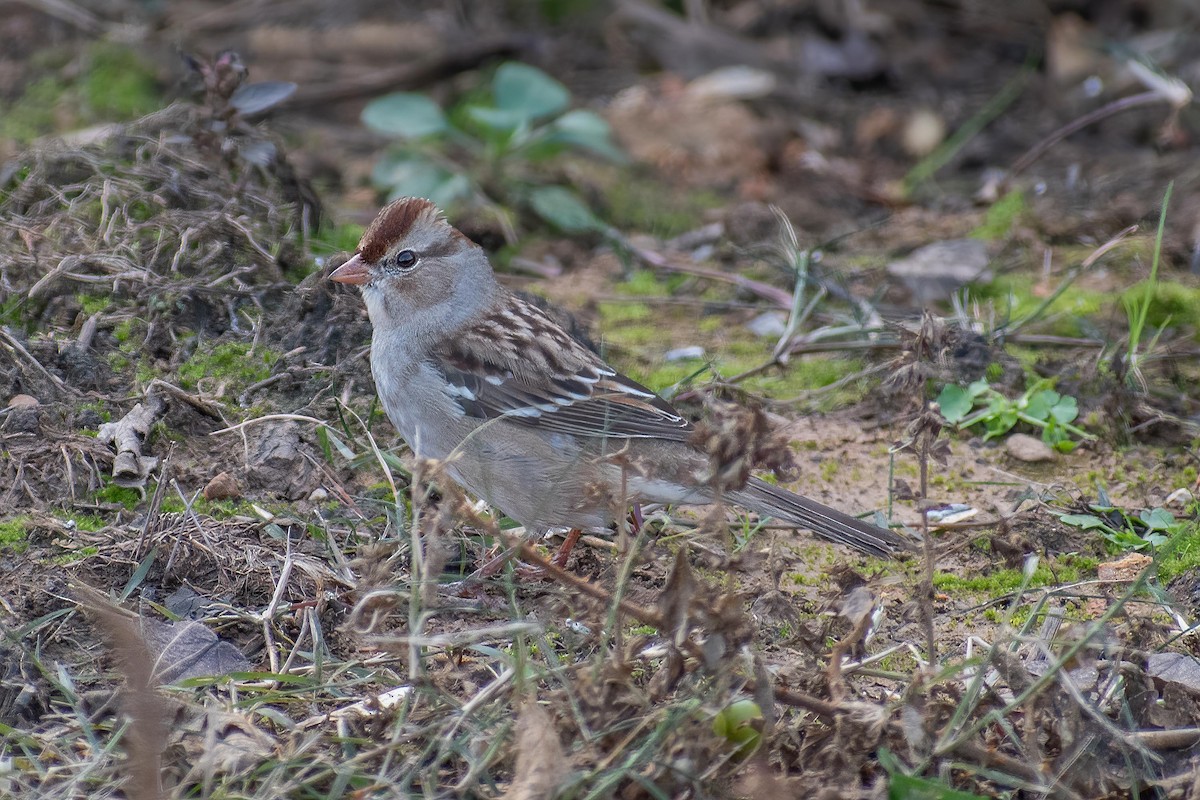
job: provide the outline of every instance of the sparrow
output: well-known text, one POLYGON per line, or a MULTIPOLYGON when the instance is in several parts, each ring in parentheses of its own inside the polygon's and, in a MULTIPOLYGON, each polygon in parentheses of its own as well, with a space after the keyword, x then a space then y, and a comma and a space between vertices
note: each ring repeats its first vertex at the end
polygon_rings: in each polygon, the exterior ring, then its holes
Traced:
POLYGON ((445 471, 464 488, 536 534, 562 529, 604 531, 633 503, 700 504, 727 502, 882 558, 905 546, 892 532, 753 477, 727 490, 715 490, 709 456, 694 442, 694 425, 656 393, 617 371, 532 304, 514 295, 498 282, 484 250, 447 222, 440 210, 425 198, 407 197, 387 204, 365 231, 353 256, 330 274, 331 281, 359 286, 373 330, 370 362, 380 402, 397 431, 418 457, 443 461, 445 471))

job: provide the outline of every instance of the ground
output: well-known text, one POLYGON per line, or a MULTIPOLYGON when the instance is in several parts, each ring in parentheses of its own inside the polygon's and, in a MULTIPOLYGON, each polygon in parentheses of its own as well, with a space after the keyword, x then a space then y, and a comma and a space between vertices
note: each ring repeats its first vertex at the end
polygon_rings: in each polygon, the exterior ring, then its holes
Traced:
POLYGON ((1195 136, 1194 9, 1114 1, 1083 6, 1021 2, 1002 18, 970 4, 682 3, 597 3, 348 5, 335 15, 305 4, 17 5, 0 24, 0 561, 0 794, 35 797, 891 797, 1194 797, 1200 669, 1193 627, 1200 605, 1198 179, 1195 136), (729 400, 764 416, 795 464, 769 479, 905 534, 912 552, 874 559, 732 508, 646 508, 643 528, 584 538, 564 571, 546 562, 558 542, 521 533, 409 453, 378 406, 368 364, 371 328, 357 291, 327 280, 391 191, 442 197, 451 221, 487 249, 505 285, 534 297, 587 345, 700 420, 729 400))

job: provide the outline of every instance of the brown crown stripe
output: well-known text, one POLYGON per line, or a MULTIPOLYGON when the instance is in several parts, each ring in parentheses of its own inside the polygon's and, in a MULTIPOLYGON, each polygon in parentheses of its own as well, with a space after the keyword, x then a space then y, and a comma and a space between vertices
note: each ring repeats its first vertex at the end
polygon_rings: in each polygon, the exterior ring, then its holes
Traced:
POLYGON ((367 263, 374 264, 384 257, 390 248, 405 237, 421 217, 427 217, 430 222, 437 220, 440 216, 440 212, 434 204, 424 198, 408 197, 396 200, 384 208, 373 221, 364 233, 359 244, 359 252, 367 263))

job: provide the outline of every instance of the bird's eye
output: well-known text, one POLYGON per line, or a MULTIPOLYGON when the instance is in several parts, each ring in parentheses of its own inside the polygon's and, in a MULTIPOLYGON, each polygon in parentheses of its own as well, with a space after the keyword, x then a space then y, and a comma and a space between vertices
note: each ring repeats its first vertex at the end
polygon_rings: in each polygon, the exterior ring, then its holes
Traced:
POLYGON ((406 249, 397 253, 394 259, 394 263, 397 268, 404 271, 410 270, 417 264, 417 255, 411 250, 406 249))

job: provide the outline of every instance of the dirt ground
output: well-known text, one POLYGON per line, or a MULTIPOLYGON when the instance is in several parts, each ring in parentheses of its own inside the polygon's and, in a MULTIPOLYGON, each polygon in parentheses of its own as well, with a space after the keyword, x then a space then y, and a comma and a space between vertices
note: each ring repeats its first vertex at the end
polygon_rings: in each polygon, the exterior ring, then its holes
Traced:
POLYGON ((0 797, 270 797, 741 798, 1200 797, 1200 663, 1195 628, 1200 605, 1200 153, 1192 89, 1200 78, 1200 18, 1188 3, 1020 2, 1003 11, 980 3, 659 2, 135 4, 0 3, 0 569, 0 797), (371 328, 357 290, 328 281, 386 198, 379 166, 400 151, 360 116, 372 100, 402 90, 438 103, 455 133, 413 146, 473 189, 446 207, 450 220, 490 252, 503 283, 532 297, 608 360, 700 420, 728 400, 762 412, 788 446, 796 468, 778 481, 824 504, 892 526, 913 551, 875 559, 733 508, 644 508, 645 525, 584 538, 564 571, 547 562, 558 541, 521 532, 411 455, 378 407, 368 361, 371 328), (607 123, 615 155, 580 147, 552 157, 488 143, 470 116, 505 62, 537 65, 569 91, 569 105, 607 123), (547 186, 568 188, 598 223, 571 228, 533 200, 547 186))

